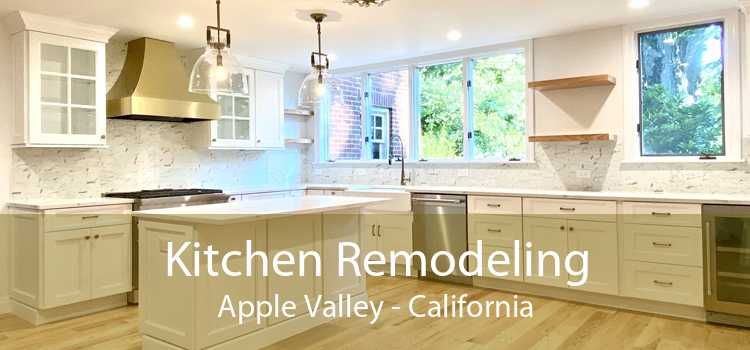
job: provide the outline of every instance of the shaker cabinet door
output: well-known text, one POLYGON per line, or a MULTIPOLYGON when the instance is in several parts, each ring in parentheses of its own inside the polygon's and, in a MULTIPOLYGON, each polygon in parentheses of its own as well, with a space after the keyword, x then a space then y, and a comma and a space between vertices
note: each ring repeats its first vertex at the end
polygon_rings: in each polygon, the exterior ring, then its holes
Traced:
POLYGON ((257 148, 284 148, 283 131, 284 112, 283 105, 283 93, 284 83, 282 74, 260 71, 256 71, 255 80, 256 105, 255 142, 257 148))
POLYGON ((91 248, 91 287, 92 298, 98 298, 127 292, 132 290, 131 257, 132 242, 131 237, 131 225, 119 225, 92 229, 91 248))
POLYGON ((92 234, 90 229, 63 231, 45 234, 44 243, 44 281, 43 285, 44 295, 43 309, 51 308, 88 300, 91 294, 90 283, 91 260, 90 249, 92 234))

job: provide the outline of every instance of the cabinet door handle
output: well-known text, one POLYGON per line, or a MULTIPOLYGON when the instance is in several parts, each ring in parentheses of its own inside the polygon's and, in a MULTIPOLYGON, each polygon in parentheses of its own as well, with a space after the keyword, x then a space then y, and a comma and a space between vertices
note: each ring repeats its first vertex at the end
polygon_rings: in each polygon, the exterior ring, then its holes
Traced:
POLYGON ((671 248, 672 246, 672 244, 670 243, 664 243, 656 242, 652 242, 652 244, 654 247, 665 248, 671 248))
POLYGON ((656 285, 667 287, 672 287, 673 285, 673 283, 672 282, 668 282, 657 280, 653 280, 653 283, 656 285))
POLYGON ((560 230, 563 231, 565 231, 565 226, 560 226, 560 230))
POLYGON ((100 139, 105 140, 106 139, 106 135, 102 135, 101 134, 100 139))
POLYGON ((560 207, 559 210, 563 211, 567 211, 572 212, 576 211, 576 208, 572 207, 560 207))
POLYGON ((94 237, 94 239, 99 239, 100 237, 99 233, 98 235, 97 233, 94 237))
POLYGON ((569 227, 569 231, 572 232, 574 231, 574 227, 570 226, 572 227, 569 227))
POLYGON ((652 216, 670 216, 673 215, 669 212, 651 212, 652 216))
POLYGON ((383 226, 379 225, 377 227, 377 235, 378 237, 382 237, 381 233, 381 229, 382 227, 383 226))
POLYGON ((712 273, 711 268, 712 270, 712 257, 711 246, 712 242, 711 223, 710 221, 707 221, 705 225, 706 227, 706 242, 705 246, 706 254, 706 281, 705 283, 707 287, 707 295, 712 297, 712 278, 711 280, 712 273))
POLYGON ((374 238, 375 236, 375 227, 376 225, 374 224, 372 225, 371 226, 371 234, 374 238))
POLYGON ((85 240, 90 240, 91 238, 91 236, 85 236, 85 238, 84 236, 85 240))

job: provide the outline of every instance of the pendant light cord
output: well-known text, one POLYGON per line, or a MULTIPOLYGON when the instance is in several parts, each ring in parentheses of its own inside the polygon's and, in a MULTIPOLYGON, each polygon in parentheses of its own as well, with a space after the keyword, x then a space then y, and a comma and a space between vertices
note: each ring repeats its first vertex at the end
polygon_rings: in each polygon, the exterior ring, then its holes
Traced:
MULTIPOLYGON (((217 10, 216 8, 217 22, 217 27, 218 35, 220 36, 221 31, 220 11, 221 0, 216 0, 216 4, 217 10)), ((218 39, 218 41, 220 41, 220 37, 218 39)))

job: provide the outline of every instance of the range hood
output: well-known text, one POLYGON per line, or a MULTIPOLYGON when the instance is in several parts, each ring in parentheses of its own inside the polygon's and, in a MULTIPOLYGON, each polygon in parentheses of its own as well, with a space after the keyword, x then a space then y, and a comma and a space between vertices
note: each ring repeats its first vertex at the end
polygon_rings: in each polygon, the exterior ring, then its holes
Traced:
POLYGON ((121 73, 117 81, 107 94, 107 118, 177 122, 192 122, 218 119, 220 115, 219 105, 206 95, 192 93, 188 92, 188 79, 173 43, 149 38, 141 38, 129 42, 126 60, 121 73))

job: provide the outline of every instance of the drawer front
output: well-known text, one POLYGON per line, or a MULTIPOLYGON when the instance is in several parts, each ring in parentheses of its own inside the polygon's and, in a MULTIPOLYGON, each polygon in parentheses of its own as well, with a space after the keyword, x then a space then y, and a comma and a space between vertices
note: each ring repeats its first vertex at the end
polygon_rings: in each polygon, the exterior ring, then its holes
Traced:
POLYGON ((108 206, 77 208, 50 210, 44 212, 44 228, 45 232, 51 232, 75 229, 114 225, 127 224, 131 223, 131 215, 132 209, 131 205, 114 205, 108 206))
POLYGON ((626 202, 622 204, 622 209, 624 216, 624 221, 628 223, 643 224, 677 226, 701 227, 701 215, 702 207, 698 204, 653 203, 631 202, 626 202))
POLYGON ((523 198, 523 209, 524 215, 531 216, 566 218, 580 220, 595 221, 616 222, 616 217, 617 209, 616 202, 610 201, 569 200, 564 199, 523 198))
POLYGON ((703 260, 702 239, 702 232, 701 228, 687 227, 626 224, 624 230, 624 259, 647 262, 673 264, 689 266, 702 267, 703 260))
POLYGON ((482 240, 484 245, 492 245, 502 247, 513 247, 516 240, 522 243, 523 237, 523 224, 521 216, 485 215, 474 214, 469 216, 468 227, 468 236, 470 244, 474 244, 478 240, 482 240))
POLYGON ((702 269, 697 267, 680 266, 640 262, 624 261, 623 266, 623 294, 628 297, 703 307, 703 288, 702 269))
POLYGON ((503 197, 481 196, 470 196, 468 200, 468 210, 469 214, 493 214, 516 215, 522 215, 522 199, 514 197, 503 197))
MULTIPOLYGON (((507 272, 507 276, 503 277, 496 277, 493 273, 488 270, 488 266, 482 266, 482 274, 480 277, 490 278, 523 282, 524 278, 523 274, 524 268, 522 253, 519 255, 517 263, 514 259, 514 253, 513 248, 492 246, 483 244, 482 253, 482 261, 487 261, 491 254, 495 252, 502 251, 508 255, 509 259, 509 263, 504 265, 494 265, 495 271, 499 273, 507 272), (516 277, 515 270, 518 269, 518 274, 516 277)), ((469 271, 474 271, 477 267, 475 259, 469 259, 469 271)), ((468 251, 477 252, 477 245, 470 242, 468 251)), ((502 256, 497 256, 493 259, 496 261, 502 261, 502 256)))

